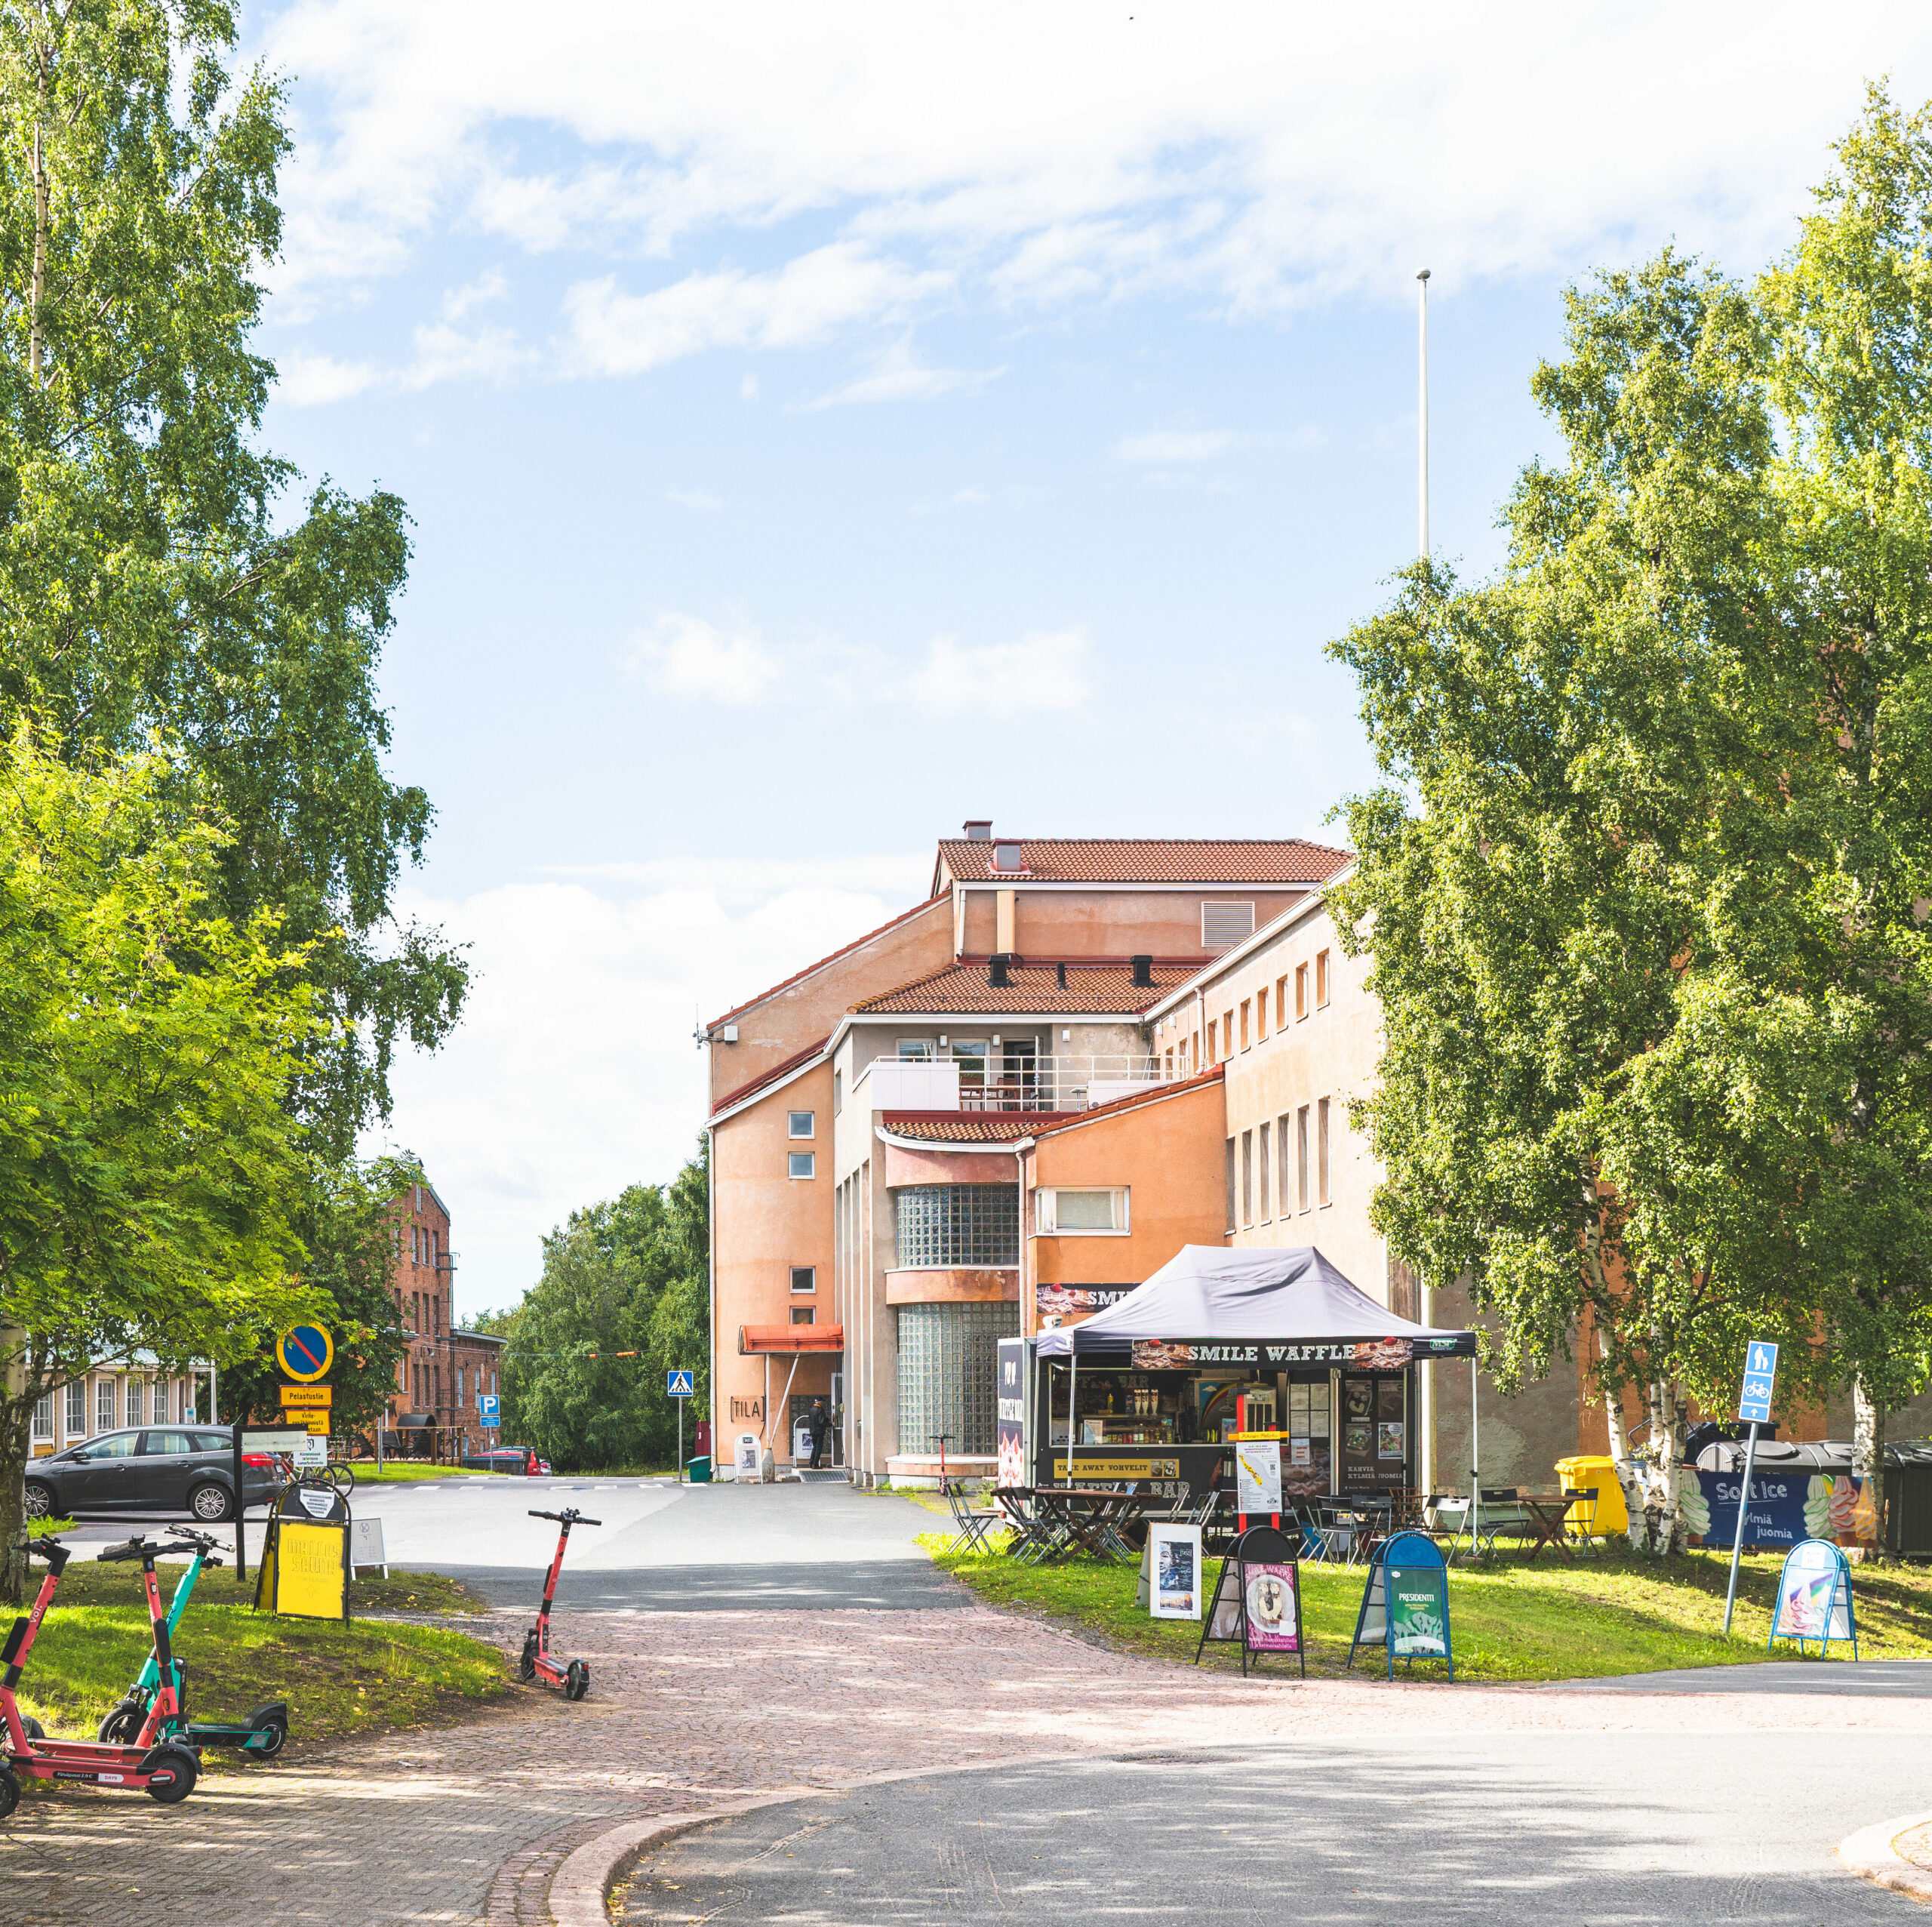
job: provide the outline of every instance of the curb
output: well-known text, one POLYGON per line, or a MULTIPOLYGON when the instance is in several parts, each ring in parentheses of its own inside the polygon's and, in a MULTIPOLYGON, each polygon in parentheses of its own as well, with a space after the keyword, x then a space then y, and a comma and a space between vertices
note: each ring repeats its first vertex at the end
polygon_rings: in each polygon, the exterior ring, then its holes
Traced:
POLYGON ((1932 1874, 1895 1852, 1893 1842, 1906 1833, 1932 1820, 1932 1813, 1921 1813, 1883 1821, 1858 1830, 1841 1843, 1837 1851, 1839 1861, 1851 1873, 1924 1904, 1932 1904, 1932 1874))

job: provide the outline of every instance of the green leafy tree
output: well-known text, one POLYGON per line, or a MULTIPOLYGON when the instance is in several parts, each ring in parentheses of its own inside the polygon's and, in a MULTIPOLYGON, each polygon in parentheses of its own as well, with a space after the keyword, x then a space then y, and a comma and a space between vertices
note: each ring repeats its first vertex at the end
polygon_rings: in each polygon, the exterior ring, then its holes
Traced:
POLYGON ((703 1410, 708 1395, 708 1169, 703 1147, 669 1187, 629 1186, 615 1199, 579 1210, 545 1241, 543 1274, 516 1309, 486 1326, 509 1338, 501 1368, 504 1436, 531 1443, 562 1468, 668 1464, 676 1452, 678 1413, 664 1392, 666 1370, 691 1368, 697 1373, 693 1409, 703 1410))
POLYGON ((314 1308, 315 1296, 297 1282, 302 1153, 285 1101, 300 1050, 317 1027, 301 950, 286 948, 266 913, 238 928, 215 907, 225 834, 212 818, 181 807, 175 770, 158 753, 77 770, 45 750, 23 729, 0 744, 0 1593, 17 1603, 26 1578, 23 1479, 32 1408, 103 1359, 147 1349, 175 1370, 200 1357, 227 1364, 263 1328, 281 1328, 314 1308))
POLYGON ((1533 384, 1565 437, 1564 466, 1526 471, 1509 506, 1509 560, 1496 581, 1466 589, 1444 570, 1414 569, 1397 605, 1335 647, 1360 676, 1371 737, 1389 783, 1349 808, 1360 868, 1337 898, 1350 942, 1371 951, 1387 1038, 1380 1087, 1361 1113, 1388 1175, 1375 1209, 1395 1249, 1438 1286, 1464 1277, 1502 1327, 1495 1366, 1506 1385, 1545 1370, 1586 1331, 1637 1543, 1660 1550, 1681 1542, 1678 1467, 1689 1401, 1729 1396, 1746 1335, 1784 1341, 1787 1399, 1854 1381, 1863 1413, 1924 1385, 1932 1261, 1926 920, 1932 816, 1932 149, 1925 114, 1905 119, 1877 92, 1789 258, 1748 287, 1669 253, 1569 297, 1568 353, 1533 384), (1626 1392, 1647 1411, 1650 1437, 1641 1454, 1625 1430, 1626 1392))
MULTIPOLYGON (((331 1369, 321 1381, 331 1389, 331 1428, 337 1436, 371 1433, 395 1385, 397 1367, 409 1349, 392 1290, 398 1248, 395 1202, 410 1186, 425 1181, 419 1162, 408 1157, 383 1157, 358 1165, 311 1159, 304 1162, 301 1193, 293 1223, 303 1251, 303 1281, 315 1297, 315 1316, 328 1328, 334 1348, 331 1369)), ((281 1409, 281 1387, 288 1382, 274 1355, 274 1334, 265 1332, 252 1352, 220 1374, 221 1418, 232 1423, 272 1422, 281 1409)))
POLYGON ((144 746, 152 729, 180 745, 183 792, 211 796, 234 830, 221 851, 211 900, 242 929, 261 908, 278 912, 332 1021, 306 1043, 293 1097, 320 1153, 346 1160, 364 1123, 388 1110, 388 1067, 398 1039, 431 1048, 455 1021, 466 980, 462 958, 432 931, 397 926, 389 909, 401 860, 419 857, 432 818, 427 798, 386 774, 389 728, 374 678, 410 556, 404 505, 383 490, 357 500, 326 482, 291 505, 294 471, 254 443, 274 369, 248 347, 263 299, 257 274, 281 245, 276 172, 289 147, 279 83, 258 69, 230 82, 233 11, 209 0, 73 0, 0 9, 0 615, 8 641, 0 666, 0 708, 50 723, 69 756, 144 746))

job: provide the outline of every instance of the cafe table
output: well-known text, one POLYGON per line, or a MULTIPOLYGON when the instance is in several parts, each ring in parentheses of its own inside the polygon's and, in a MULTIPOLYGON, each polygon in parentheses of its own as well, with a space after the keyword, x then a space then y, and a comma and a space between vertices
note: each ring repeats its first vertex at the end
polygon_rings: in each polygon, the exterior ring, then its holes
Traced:
POLYGON ((1535 1537, 1526 1562, 1532 1563, 1546 1544, 1574 1563, 1574 1556, 1566 1542, 1565 1526, 1571 1506, 1574 1503, 1572 1495, 1565 1492, 1536 1494, 1524 1491, 1518 1495, 1527 1531, 1535 1537))
POLYGON ((1038 1486, 1032 1489, 1034 1510, 1066 1535, 1059 1553, 1063 1556, 1079 1548, 1101 1559, 1115 1559, 1123 1545, 1119 1528, 1137 1515, 1140 1507, 1134 1492, 1069 1486, 1038 1486))

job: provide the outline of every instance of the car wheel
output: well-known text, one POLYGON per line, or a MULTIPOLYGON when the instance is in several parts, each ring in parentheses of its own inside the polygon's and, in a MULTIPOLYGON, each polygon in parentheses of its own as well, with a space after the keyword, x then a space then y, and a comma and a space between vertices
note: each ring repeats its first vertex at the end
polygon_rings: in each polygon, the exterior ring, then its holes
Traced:
POLYGON ((151 1797, 161 1804, 174 1804, 185 1799, 193 1789, 199 1772, 193 1754, 183 1747, 170 1745, 158 1749, 150 1757, 150 1778, 146 1789, 151 1797))
POLYGON ((220 1523, 229 1519, 232 1508, 231 1495, 224 1487, 211 1482, 198 1485, 189 1495, 189 1509, 196 1519, 205 1523, 220 1523))
POLYGON ((29 1519, 40 1519, 52 1516, 54 1505, 54 1493, 51 1488, 43 1482, 28 1479, 25 1486, 25 1510, 29 1519))

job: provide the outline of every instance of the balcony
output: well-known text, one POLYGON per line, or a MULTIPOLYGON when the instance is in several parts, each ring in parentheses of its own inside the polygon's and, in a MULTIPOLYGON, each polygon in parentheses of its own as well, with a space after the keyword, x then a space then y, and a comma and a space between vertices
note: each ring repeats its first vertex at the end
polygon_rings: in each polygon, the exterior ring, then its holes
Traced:
POLYGON ((854 1100, 868 1111, 1069 1113, 1093 1108, 1178 1079, 1166 1073, 1159 1058, 1146 1054, 1069 1054, 1007 1060, 1003 1065, 989 1065, 974 1059, 876 1057, 860 1072, 854 1087, 854 1100))

